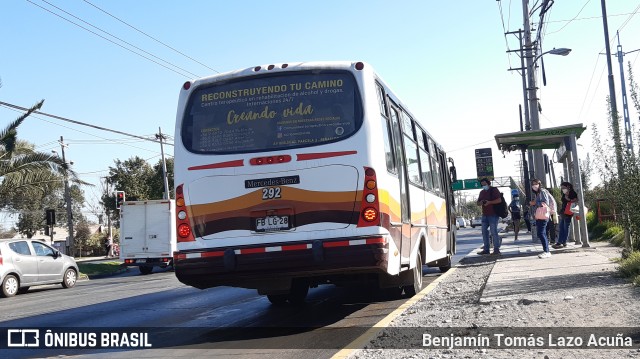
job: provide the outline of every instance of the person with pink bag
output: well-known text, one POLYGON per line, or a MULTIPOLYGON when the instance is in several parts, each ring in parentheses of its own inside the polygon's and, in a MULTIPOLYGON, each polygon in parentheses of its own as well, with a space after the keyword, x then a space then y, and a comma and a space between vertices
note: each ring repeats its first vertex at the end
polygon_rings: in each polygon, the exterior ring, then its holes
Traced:
POLYGON ((537 236, 540 240, 544 251, 537 256, 542 259, 551 257, 548 238, 546 233, 546 229, 551 213, 550 207, 551 199, 551 194, 545 189, 541 187, 541 182, 538 178, 531 181, 531 188, 535 197, 530 203, 532 210, 535 214, 537 236))

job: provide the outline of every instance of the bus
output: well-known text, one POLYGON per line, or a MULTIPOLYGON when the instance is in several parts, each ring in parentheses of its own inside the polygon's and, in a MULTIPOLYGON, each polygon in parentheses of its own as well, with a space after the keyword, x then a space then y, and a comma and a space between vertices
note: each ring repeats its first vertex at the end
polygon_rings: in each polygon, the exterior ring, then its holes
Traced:
POLYGON ((310 288, 323 284, 373 286, 385 293, 412 296, 421 290, 424 264, 448 271, 456 249, 454 201, 451 185, 455 167, 447 168, 448 160, 442 148, 368 64, 363 62, 306 62, 253 67, 186 82, 180 91, 175 132, 174 174, 175 178, 177 250, 174 254, 175 274, 181 283, 201 289, 218 286, 229 286, 255 289, 273 304, 303 303, 310 288))

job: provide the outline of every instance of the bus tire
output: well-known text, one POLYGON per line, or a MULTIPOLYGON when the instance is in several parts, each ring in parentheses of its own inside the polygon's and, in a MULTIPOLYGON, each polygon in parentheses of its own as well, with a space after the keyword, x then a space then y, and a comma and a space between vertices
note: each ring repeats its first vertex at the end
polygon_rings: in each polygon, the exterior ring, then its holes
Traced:
POLYGON ((286 294, 271 294, 267 295, 268 300, 274 305, 278 305, 277 306, 285 304, 288 298, 288 295, 286 294))
POLYGON ((289 303, 295 305, 299 305, 304 304, 307 294, 308 294, 309 286, 307 282, 303 280, 297 280, 299 281, 293 280, 291 288, 288 298, 289 303))
POLYGON ((443 273, 444 273, 451 269, 452 265, 451 257, 449 254, 444 261, 444 263, 443 264, 439 266, 439 270, 443 273))
POLYGON ((414 267, 412 271, 413 275, 413 284, 404 286, 404 291, 407 296, 412 297, 419 292, 422 288, 423 279, 422 276, 422 261, 420 251, 418 251, 416 258, 416 262, 414 267))

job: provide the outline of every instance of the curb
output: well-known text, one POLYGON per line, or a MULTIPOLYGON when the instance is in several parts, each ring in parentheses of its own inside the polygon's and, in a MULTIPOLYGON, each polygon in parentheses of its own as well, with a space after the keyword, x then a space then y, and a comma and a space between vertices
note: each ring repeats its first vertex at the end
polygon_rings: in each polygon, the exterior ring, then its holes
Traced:
POLYGON ((437 287, 439 283, 443 281, 457 269, 457 265, 456 265, 441 275, 415 295, 375 324, 364 333, 345 346, 345 348, 340 350, 331 357, 331 359, 344 359, 349 357, 359 350, 363 349, 367 343, 375 339, 379 333, 388 327, 390 323, 412 306, 426 296, 437 287))

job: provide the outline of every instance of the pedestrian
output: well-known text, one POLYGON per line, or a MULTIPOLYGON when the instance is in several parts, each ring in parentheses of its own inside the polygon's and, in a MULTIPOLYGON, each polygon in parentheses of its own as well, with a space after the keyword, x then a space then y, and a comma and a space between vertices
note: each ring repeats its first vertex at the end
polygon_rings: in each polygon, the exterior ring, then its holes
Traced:
POLYGON ((540 179, 533 179, 531 182, 531 188, 535 198, 529 203, 532 207, 533 213, 537 213, 540 211, 546 211, 547 215, 546 218, 535 216, 536 224, 536 229, 537 235, 541 242, 543 250, 544 251, 537 256, 542 259, 551 257, 546 229, 549 219, 550 212, 551 194, 546 189, 542 188, 540 179), (543 210, 538 210, 542 208, 543 210))
POLYGON ((106 252, 105 257, 108 258, 109 258, 112 250, 112 245, 113 243, 111 238, 107 237, 106 239, 105 237, 105 248, 106 252))
POLYGON ((531 222, 529 210, 529 206, 528 205, 524 205, 523 208, 524 208, 523 215, 525 224, 527 228, 527 233, 530 233, 531 231, 531 222))
POLYGON ((513 227, 514 233, 515 234, 514 241, 518 241, 519 226, 520 228, 521 213, 519 201, 519 196, 515 196, 514 195, 512 201, 509 206, 509 211, 511 214, 511 219, 513 223, 513 227))
POLYGON ((480 182, 482 189, 477 200, 477 204, 482 207, 482 214, 481 225, 483 241, 483 250, 477 253, 480 255, 490 254, 490 230, 493 241, 494 252, 493 250, 493 255, 500 255, 501 238, 499 237, 497 227, 499 218, 494 209, 494 205, 499 203, 503 200, 500 192, 496 187, 492 187, 489 179, 483 178, 480 182))
POLYGON ((566 243, 569 235, 569 229, 573 215, 570 209, 571 204, 578 202, 578 197, 571 183, 567 182, 562 182, 561 185, 562 195, 559 225, 559 234, 557 243, 552 247, 556 249, 566 247, 566 243))

